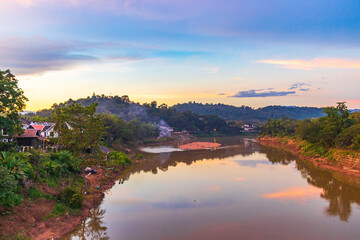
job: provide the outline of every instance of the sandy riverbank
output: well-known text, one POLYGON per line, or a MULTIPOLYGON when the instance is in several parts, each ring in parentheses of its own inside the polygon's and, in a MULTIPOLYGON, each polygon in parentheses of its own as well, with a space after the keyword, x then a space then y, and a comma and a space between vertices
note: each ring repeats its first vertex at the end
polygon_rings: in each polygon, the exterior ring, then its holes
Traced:
POLYGON ((221 144, 220 143, 206 142, 193 142, 191 143, 186 144, 182 145, 179 145, 179 148, 185 150, 198 150, 211 148, 215 148, 221 146, 221 144))
POLYGON ((263 137, 258 139, 258 142, 261 144, 283 147, 290 150, 298 155, 299 157, 312 163, 316 166, 324 169, 334 171, 351 176, 360 177, 360 161, 359 154, 353 156, 344 154, 341 149, 335 152, 335 153, 331 159, 325 157, 315 156, 305 156, 302 151, 301 144, 300 142, 293 139, 274 137, 263 137))

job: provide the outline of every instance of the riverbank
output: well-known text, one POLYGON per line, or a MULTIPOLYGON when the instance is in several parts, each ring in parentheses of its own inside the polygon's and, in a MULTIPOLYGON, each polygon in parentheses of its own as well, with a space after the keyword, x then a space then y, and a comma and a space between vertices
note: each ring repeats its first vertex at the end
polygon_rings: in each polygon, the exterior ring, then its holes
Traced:
POLYGON ((316 166, 325 169, 356 177, 360 177, 360 152, 358 151, 346 149, 328 149, 326 152, 318 153, 315 151, 310 151, 307 145, 304 141, 287 137, 263 137, 258 139, 258 142, 261 144, 273 146, 280 146, 290 150, 298 155, 299 157, 312 163, 316 166))
MULTIPOLYGON (((61 237, 71 232, 86 219, 91 209, 100 205, 105 195, 104 193, 114 185, 116 178, 125 168, 121 167, 111 169, 107 168, 103 168, 96 166, 91 167, 97 171, 97 174, 92 174, 87 177, 89 184, 88 194, 86 196, 83 202, 82 208, 78 210, 69 211, 62 215, 54 217, 50 217, 56 203, 57 202, 53 199, 40 198, 34 201, 26 200, 20 205, 13 208, 11 214, 0 217, 0 239, 12 239, 15 235, 20 239, 36 239, 40 240, 55 239, 61 239, 61 237)), ((45 186, 41 186, 41 191, 54 196, 59 193, 55 189, 49 188, 45 186)))

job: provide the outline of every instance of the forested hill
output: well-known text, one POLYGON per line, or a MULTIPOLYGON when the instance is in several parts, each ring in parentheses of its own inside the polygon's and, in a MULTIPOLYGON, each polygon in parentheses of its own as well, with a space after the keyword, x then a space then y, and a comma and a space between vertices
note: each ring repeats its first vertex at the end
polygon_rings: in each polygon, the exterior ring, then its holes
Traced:
POLYGON ((255 122, 260 121, 260 122, 265 121, 269 119, 278 119, 284 117, 299 120, 311 118, 316 118, 320 117, 324 115, 321 108, 309 107, 299 107, 293 106, 289 107, 285 106, 269 106, 262 108, 256 109, 246 106, 237 107, 229 105, 221 104, 205 104, 192 102, 188 102, 190 103, 178 104, 172 107, 181 112, 186 111, 190 111, 202 115, 216 115, 226 120, 239 120, 255 122))
POLYGON ((135 118, 141 118, 145 120, 149 116, 154 117, 149 114, 149 109, 156 107, 160 108, 164 108, 181 112, 189 111, 199 115, 215 115, 225 120, 239 120, 251 122, 264 122, 271 118, 276 119, 284 117, 299 120, 324 116, 321 108, 307 107, 296 107, 272 106, 256 109, 245 106, 238 107, 222 104, 204 104, 192 102, 174 105, 173 107, 168 108, 168 106, 164 104, 158 106, 156 102, 142 104, 131 101, 128 96, 117 96, 93 95, 92 97, 82 98, 75 100, 70 99, 63 103, 53 105, 51 109, 38 111, 36 115, 42 117, 49 117, 54 108, 67 106, 73 103, 78 103, 84 106, 88 106, 93 103, 98 103, 97 113, 113 114, 121 117, 127 121, 129 121, 135 118))
POLYGON ((43 117, 49 117, 54 109, 58 107, 63 107, 71 105, 73 103, 77 103, 83 106, 88 106, 93 103, 97 103, 99 104, 97 108, 97 113, 113 114, 119 116, 127 121, 137 118, 145 118, 147 115, 146 110, 142 104, 130 101, 129 97, 125 95, 126 96, 117 96, 93 95, 92 97, 82 98, 75 100, 70 99, 63 103, 58 104, 54 104, 51 109, 46 109, 38 111, 36 115, 43 117))

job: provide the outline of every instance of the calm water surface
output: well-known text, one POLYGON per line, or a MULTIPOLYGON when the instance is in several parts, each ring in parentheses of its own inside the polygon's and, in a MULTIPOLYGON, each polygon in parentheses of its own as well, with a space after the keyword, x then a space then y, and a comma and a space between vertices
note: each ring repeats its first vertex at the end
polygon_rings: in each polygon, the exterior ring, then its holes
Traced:
POLYGON ((128 239, 132 240, 159 239, 360 239, 360 180, 321 170, 299 159, 287 151, 275 148, 260 146, 252 140, 233 137, 216 140, 227 145, 225 149, 195 151, 171 151, 151 150, 156 153, 143 153, 145 159, 143 163, 134 165, 129 173, 121 177, 126 179, 123 184, 118 183, 108 192, 102 204, 91 212, 91 216, 67 239, 128 239))

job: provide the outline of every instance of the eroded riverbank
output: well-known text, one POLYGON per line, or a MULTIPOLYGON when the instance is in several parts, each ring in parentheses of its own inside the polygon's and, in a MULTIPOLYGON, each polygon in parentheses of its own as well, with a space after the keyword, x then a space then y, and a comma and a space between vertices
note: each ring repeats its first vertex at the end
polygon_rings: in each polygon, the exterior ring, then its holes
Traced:
POLYGON ((280 146, 290 150, 295 153, 300 157, 310 162, 316 166, 329 170, 334 171, 356 177, 360 177, 360 154, 355 152, 353 154, 349 154, 348 151, 343 151, 339 148, 338 150, 334 149, 334 152, 331 156, 331 158, 318 155, 312 156, 308 156, 304 154, 303 147, 301 146, 302 142, 294 139, 289 138, 271 137, 263 137, 258 139, 258 143, 274 146, 280 146))

